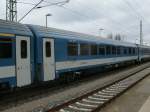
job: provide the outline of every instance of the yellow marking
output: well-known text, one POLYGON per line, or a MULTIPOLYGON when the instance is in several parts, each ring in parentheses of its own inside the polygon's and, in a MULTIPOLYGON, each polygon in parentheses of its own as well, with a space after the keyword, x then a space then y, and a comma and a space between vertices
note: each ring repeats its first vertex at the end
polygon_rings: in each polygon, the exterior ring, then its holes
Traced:
POLYGON ((8 36, 11 37, 16 35, 14 34, 12 34, 0 33, 0 36, 8 36))
POLYGON ((0 41, 0 43, 5 43, 14 42, 16 41, 13 40, 9 41, 0 41))

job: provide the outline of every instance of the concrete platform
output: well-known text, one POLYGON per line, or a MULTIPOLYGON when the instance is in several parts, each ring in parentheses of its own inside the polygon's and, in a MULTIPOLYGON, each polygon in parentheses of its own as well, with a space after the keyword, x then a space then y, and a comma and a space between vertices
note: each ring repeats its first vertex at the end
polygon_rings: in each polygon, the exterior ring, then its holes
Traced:
POLYGON ((150 112, 150 76, 149 76, 143 80, 139 83, 133 87, 125 93, 119 97, 103 108, 100 112, 150 112))
POLYGON ((150 96, 141 108, 139 112, 150 112, 150 96))

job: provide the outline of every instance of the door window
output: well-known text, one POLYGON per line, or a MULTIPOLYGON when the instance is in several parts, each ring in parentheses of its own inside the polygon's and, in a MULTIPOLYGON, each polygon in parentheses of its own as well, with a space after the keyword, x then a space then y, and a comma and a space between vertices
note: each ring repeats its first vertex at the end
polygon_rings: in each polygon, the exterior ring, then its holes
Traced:
POLYGON ((46 42, 45 47, 46 53, 46 57, 51 57, 51 43, 50 42, 46 42))
POLYGON ((27 41, 25 40, 21 40, 21 58, 27 58, 27 41))

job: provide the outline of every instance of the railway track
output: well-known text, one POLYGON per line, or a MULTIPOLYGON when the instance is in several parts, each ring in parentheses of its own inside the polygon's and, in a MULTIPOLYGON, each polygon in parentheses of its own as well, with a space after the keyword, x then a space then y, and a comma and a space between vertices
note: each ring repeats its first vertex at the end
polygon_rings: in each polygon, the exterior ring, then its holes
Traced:
MULTIPOLYGON (((94 77, 90 77, 83 80, 82 78, 81 80, 71 83, 69 83, 69 87, 68 86, 68 84, 66 84, 59 86, 54 86, 50 87, 50 85, 46 85, 36 88, 30 89, 26 89, 22 91, 18 91, 6 94, 0 94, 1 98, 0 99, 0 111, 7 110, 5 109, 10 109, 12 107, 16 107, 25 103, 28 102, 39 99, 45 97, 49 96, 49 95, 53 94, 52 91, 55 92, 53 91, 57 92, 57 90, 61 91, 61 88, 67 89, 76 85, 84 82, 85 83, 93 81, 98 78, 102 78, 101 77, 97 75, 94 77)), ((136 72, 138 72, 150 66, 150 63, 145 63, 145 64, 138 66, 137 65, 134 69, 134 66, 131 66, 124 69, 125 68, 120 68, 113 71, 114 72, 110 71, 105 73, 101 73, 102 76, 106 75, 115 74, 119 72, 128 70, 129 68, 133 68, 126 73, 123 73, 122 76, 120 75, 114 79, 110 80, 111 81, 103 85, 106 85, 130 75, 136 72)), ((53 104, 42 106, 44 107, 38 107, 40 108, 35 107, 32 112, 45 112, 45 110, 46 110, 51 107, 58 104, 59 103, 60 105, 60 102, 58 102, 53 104), (42 109, 43 111, 41 111, 42 109)), ((103 87, 102 85, 101 87, 103 87)))
POLYGON ((106 85, 105 87, 96 89, 96 90, 90 92, 76 98, 72 99, 71 100, 59 105, 52 108, 46 111, 47 112, 97 112, 104 106, 109 102, 113 100, 115 98, 123 93, 131 87, 147 76, 149 75, 150 68, 147 68, 145 69, 132 74, 131 75, 117 81, 112 83, 113 84, 106 85))

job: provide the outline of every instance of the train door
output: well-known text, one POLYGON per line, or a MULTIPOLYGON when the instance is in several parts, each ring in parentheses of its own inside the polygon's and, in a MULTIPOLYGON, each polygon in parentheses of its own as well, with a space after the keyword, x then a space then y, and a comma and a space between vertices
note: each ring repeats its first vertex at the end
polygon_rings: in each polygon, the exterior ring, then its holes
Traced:
POLYGON ((53 80, 55 77, 55 65, 54 50, 54 40, 49 38, 43 38, 43 70, 44 74, 43 72, 44 78, 43 76, 44 81, 46 81, 53 80))
POLYGON ((17 77, 16 75, 17 79, 17 86, 19 87, 31 84, 31 71, 30 64, 31 66, 30 57, 30 38, 21 36, 17 36, 16 39, 16 71, 17 77))

